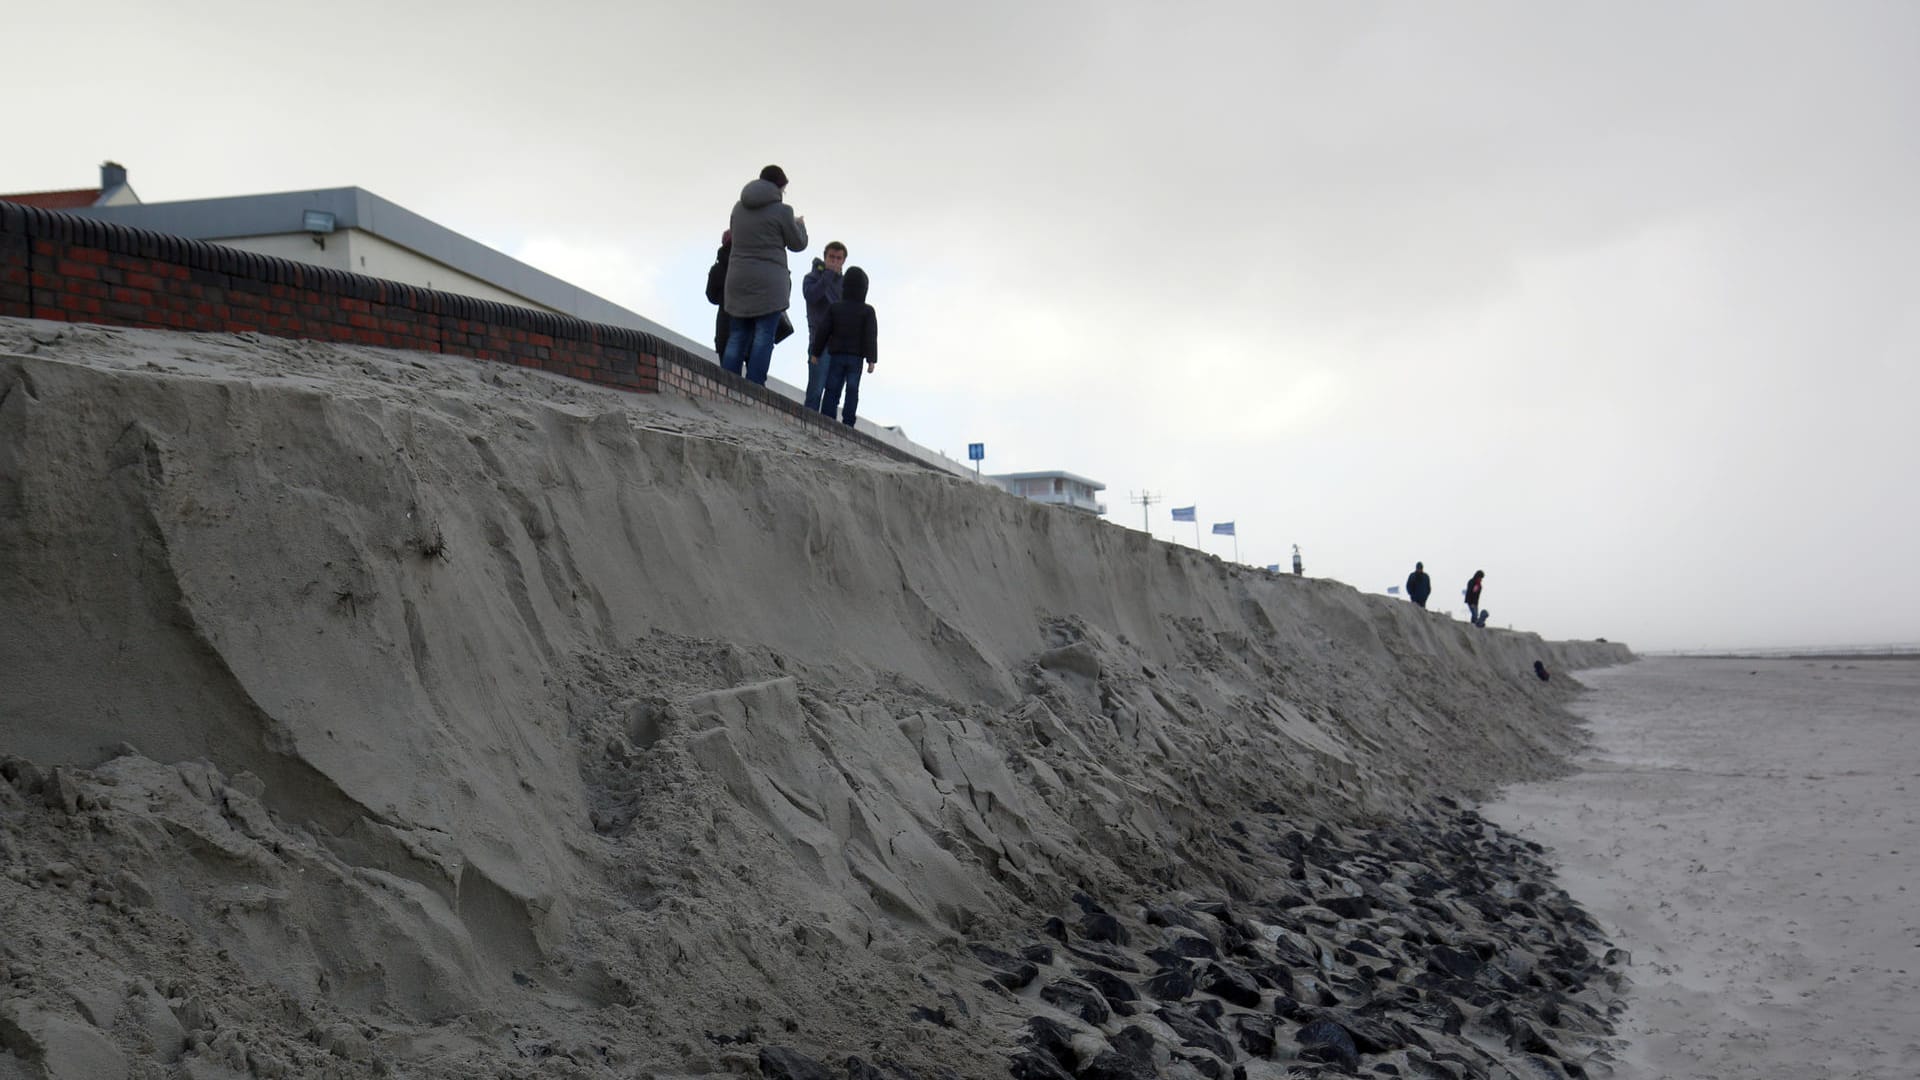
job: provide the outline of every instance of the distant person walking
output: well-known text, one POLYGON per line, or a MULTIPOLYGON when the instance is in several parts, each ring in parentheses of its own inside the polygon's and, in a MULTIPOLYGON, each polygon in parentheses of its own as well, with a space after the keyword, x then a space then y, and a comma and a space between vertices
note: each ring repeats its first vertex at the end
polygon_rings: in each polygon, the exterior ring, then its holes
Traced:
POLYGON ((1408 596, 1415 605, 1424 609, 1431 590, 1430 576, 1425 572, 1422 562, 1416 562, 1416 567, 1406 580, 1405 588, 1408 596))
POLYGON ((1473 625, 1478 626, 1484 625, 1479 609, 1484 575, 1484 571, 1476 570, 1467 584, 1465 591, 1465 599, 1473 625))
POLYGON ((817 356, 824 373, 820 411, 829 417, 835 416, 844 389, 845 404, 841 419, 848 426, 855 425, 863 361, 871 374, 877 363, 877 318, 874 307, 866 302, 869 286, 867 274, 859 267, 846 270, 842 299, 829 305, 818 328, 813 331, 808 350, 810 355, 817 356))
POLYGON ((732 251, 724 290, 724 311, 731 319, 730 333, 722 357, 722 368, 763 386, 767 381, 771 358, 784 313, 790 307, 791 280, 786 251, 801 252, 808 247, 804 216, 797 216, 782 200, 789 179, 778 165, 770 165, 744 187, 731 215, 732 251))
MULTIPOLYGON (((814 260, 813 268, 803 280, 802 292, 806 305, 810 344, 828 307, 842 298, 844 283, 843 267, 848 256, 847 246, 838 241, 831 241, 824 247, 822 258, 814 260)), ((807 359, 808 365, 804 407, 817 410, 820 405, 824 376, 824 369, 817 354, 810 352, 807 359)))
POLYGON ((724 306, 726 282, 731 252, 731 229, 723 231, 715 262, 707 275, 706 296, 710 303, 716 305, 715 349, 716 357, 723 357, 729 335, 730 319, 724 306))

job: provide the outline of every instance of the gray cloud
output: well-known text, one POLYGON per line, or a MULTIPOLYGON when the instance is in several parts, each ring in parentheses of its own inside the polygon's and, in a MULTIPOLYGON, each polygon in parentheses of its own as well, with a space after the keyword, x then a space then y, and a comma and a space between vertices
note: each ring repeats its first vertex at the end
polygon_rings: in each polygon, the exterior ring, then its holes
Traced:
MULTIPOLYGON (((984 438, 996 469, 1065 467, 1111 483, 1114 520, 1138 527, 1125 495, 1147 487, 1241 525, 1241 557, 1264 564, 1302 543, 1310 570, 1379 590, 1425 558, 1446 601, 1474 568, 1487 568, 1495 622, 1665 646, 1920 639, 1919 514, 1913 509, 1920 287, 1920 81, 1910 61, 1920 10, 1906 3, 1446 4, 970 5, 546 5, 336 5, 325 18, 243 4, 203 4, 192 19, 143 4, 28 13, 26 38, 89 42, 85 71, 62 48, 28 52, 0 74, 16 100, 62 100, 16 120, 8 188, 78 186, 102 156, 125 160, 149 200, 357 183, 700 336, 710 317, 698 284, 732 198, 762 163, 780 161, 817 239, 842 238, 873 275, 888 359, 866 390, 869 412, 953 453, 984 438)), ((1153 530, 1190 542, 1159 505, 1153 530)), ((774 373, 798 373, 797 350, 784 349, 774 373)))

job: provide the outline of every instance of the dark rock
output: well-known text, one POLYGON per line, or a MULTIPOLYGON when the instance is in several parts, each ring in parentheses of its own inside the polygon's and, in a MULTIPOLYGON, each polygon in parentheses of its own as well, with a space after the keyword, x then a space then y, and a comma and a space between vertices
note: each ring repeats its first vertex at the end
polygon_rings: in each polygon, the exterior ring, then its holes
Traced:
POLYGON ((1213 900, 1197 900, 1191 902, 1187 905, 1188 909, 1196 913, 1210 916, 1222 922, 1229 922, 1233 919, 1230 905, 1223 901, 1213 900))
POLYGON ((1291 937, 1282 937, 1272 943, 1271 948, 1278 963, 1291 968, 1303 968, 1314 969, 1318 967, 1318 958, 1310 953, 1291 937))
POLYGON ((1350 1071, 1357 1070, 1360 1064, 1359 1052, 1350 1033, 1338 1023, 1322 1018, 1303 1027, 1295 1037, 1302 1047, 1302 1058, 1339 1065, 1350 1071))
POLYGON ((1230 1074, 1228 1068, 1218 1059, 1210 1055, 1199 1054, 1197 1055, 1179 1055, 1179 1059, 1191 1065, 1197 1071, 1211 1080, 1227 1080, 1230 1074))
POLYGON ((1103 1051, 1078 1074, 1078 1080, 1153 1080, 1159 1076, 1154 1063, 1154 1040, 1152 1035, 1138 1026, 1128 1026, 1109 1040, 1109 1048, 1103 1051))
POLYGON ((931 1023, 944 1028, 952 1028, 954 1025, 947 1013, 945 1007, 929 1008, 922 1006, 915 1006, 910 1015, 911 1019, 931 1023))
POLYGON ((1029 1018, 1027 1025, 1028 1031, 1021 1041, 1028 1047, 1064 1065, 1071 1065, 1075 1056, 1071 1042, 1071 1032, 1067 1027, 1047 1017, 1036 1016, 1029 1018))
POLYGON ((1557 1059, 1563 1055, 1539 1031, 1533 1024, 1521 1019, 1515 1019, 1509 1041, 1509 1048, 1517 1052, 1536 1055, 1543 1057, 1557 1059))
POLYGON ((1153 1060, 1154 1037, 1144 1029, 1136 1025, 1129 1025, 1111 1038, 1109 1043, 1115 1051, 1132 1060, 1150 1065, 1153 1060))
POLYGON ((1014 1080, 1074 1080, 1073 1074, 1052 1058, 1032 1051, 1024 1051, 1015 1055, 1009 1065, 1009 1071, 1014 1080))
POLYGON ((1230 1061, 1234 1055, 1232 1044, 1218 1031, 1192 1012, 1179 1006, 1169 1005, 1158 1010, 1155 1015, 1179 1036, 1183 1046, 1191 1046, 1206 1050, 1230 1061))
POLYGON ((1139 994, 1130 983, 1116 975, 1100 969, 1075 969, 1074 974, 1100 992, 1110 1005, 1117 1009, 1124 1003, 1139 1000, 1139 994))
POLYGON ((1063 919, 1057 916, 1051 916, 1043 923, 1042 932, 1064 943, 1068 936, 1067 926, 1063 919))
POLYGON ((1084 892, 1077 892, 1072 895, 1071 900, 1085 915, 1106 914, 1105 909, 1084 892))
POLYGON ((981 945, 974 945, 971 949, 977 958, 991 969, 991 979, 1010 990, 1018 990, 1030 984, 1038 976, 1038 968, 1032 963, 996 949, 981 945))
POLYGON ((1111 1017, 1111 1010, 1104 996, 1091 985, 1076 979, 1059 979, 1047 985, 1041 992, 1042 999, 1066 1012, 1076 1015, 1090 1024, 1098 1025, 1106 1022, 1111 1017))
POLYGON ((1198 983, 1199 989, 1246 1008, 1259 1008, 1262 998, 1261 990, 1251 975, 1236 965, 1221 962, 1208 964, 1198 983))
POLYGON ((1117 945, 1127 945, 1131 937, 1114 915, 1103 912, 1096 912, 1087 914, 1081 921, 1080 930, 1083 937, 1095 942, 1110 942, 1117 945))
POLYGON ((1363 919, 1371 917, 1373 913, 1371 904, 1363 897, 1336 896, 1319 900, 1318 905, 1347 919, 1363 919))
POLYGON ((1135 973, 1139 971, 1138 964, 1130 954, 1113 946, 1094 942, 1084 942, 1077 945, 1067 946, 1067 952, 1091 963, 1113 970, 1135 973))
POLYGON ((1404 1025, 1388 1018, 1369 1016, 1345 1010, 1323 1017, 1337 1023, 1348 1032, 1358 1050, 1364 1054, 1386 1053, 1407 1045, 1419 1037, 1404 1025))
POLYGON ((1442 945, 1433 947, 1428 954, 1428 964, 1431 969, 1448 976, 1459 979, 1470 979, 1483 967, 1480 958, 1474 953, 1442 945))
POLYGON ((1218 1028, 1218 1021, 1225 1015, 1225 1008, 1218 1000, 1202 999, 1185 1006, 1190 1013, 1209 1025, 1218 1028))
POLYGON ((1169 948, 1161 946, 1146 950, 1145 954, 1148 958, 1163 967, 1179 967, 1186 966, 1186 958, 1169 948))
POLYGON ((1037 943, 1023 947, 1020 954, 1024 959, 1039 965, 1048 965, 1053 962, 1054 954, 1052 947, 1037 943))
POLYGON ((1201 934, 1206 933, 1201 918, 1185 909, 1169 905, 1152 905, 1145 909, 1145 919, 1148 925, 1185 928, 1201 934))
POLYGON ((750 1026, 743 1029, 736 1034, 716 1034, 709 1031, 703 1033, 705 1038, 716 1045, 744 1044, 758 1041, 761 1033, 759 1028, 750 1026))
POLYGON ((1164 1001, 1176 1001, 1183 1000, 1191 995, 1194 989, 1194 981, 1190 969, 1184 965, 1162 969, 1147 980, 1146 991, 1149 996, 1164 1001))
POLYGON ((824 1065, 789 1048, 768 1045, 760 1050, 759 1065, 762 1075, 769 1080, 835 1080, 832 1072, 824 1065))
POLYGON ((1230 1022, 1241 1048, 1251 1055, 1260 1058, 1271 1057, 1275 1047, 1276 1018, 1270 1015, 1253 1013, 1232 1014, 1230 1022))
POLYGON ((1218 957, 1218 951, 1213 942, 1203 934, 1195 932, 1169 934, 1168 946, 1177 956, 1190 959, 1200 958, 1213 959, 1218 957))
POLYGON ((1077 1074, 1077 1080, 1154 1080, 1159 1075, 1150 1063, 1140 1063, 1112 1050, 1104 1050, 1077 1074))

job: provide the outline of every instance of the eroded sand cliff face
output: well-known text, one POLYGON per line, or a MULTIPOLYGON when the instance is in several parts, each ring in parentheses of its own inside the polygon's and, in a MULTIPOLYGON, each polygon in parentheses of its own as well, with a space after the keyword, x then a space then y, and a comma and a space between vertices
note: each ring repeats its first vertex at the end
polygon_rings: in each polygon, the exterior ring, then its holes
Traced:
POLYGON ((1252 905, 1269 892, 1268 867, 1236 848, 1229 822, 1261 812, 1306 826, 1377 824, 1558 765, 1576 732, 1557 704, 1571 687, 1532 679, 1536 658, 1558 672, 1628 660, 1625 648, 1474 629, 1331 582, 1272 576, 960 480, 875 460, 742 409, 618 393, 469 360, 294 342, 0 322, 0 752, 12 757, 0 795, 6 1069, 66 1076, 469 1074, 618 1076, 751 1069, 763 1044, 889 1058, 914 1071, 1002 1076, 1034 997, 993 992, 972 944, 1020 942, 1079 893, 1118 912, 1169 897, 1252 905))

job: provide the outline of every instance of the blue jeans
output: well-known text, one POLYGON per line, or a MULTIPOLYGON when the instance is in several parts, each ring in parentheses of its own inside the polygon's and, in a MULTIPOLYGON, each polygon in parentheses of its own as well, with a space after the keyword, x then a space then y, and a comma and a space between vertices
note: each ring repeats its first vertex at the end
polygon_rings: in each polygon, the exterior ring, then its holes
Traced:
POLYGON ((744 374, 748 381, 763 385, 767 380, 775 338, 782 312, 774 312, 765 315, 749 318, 733 317, 725 350, 721 360, 723 369, 734 374, 744 374))
POLYGON ((820 407, 828 358, 822 356, 814 359, 808 366, 804 403, 805 409, 818 411, 820 407))
POLYGON ((843 388, 845 393, 845 407, 841 418, 847 426, 855 425, 858 394, 863 362, 859 356, 845 356, 825 355, 819 358, 824 371, 820 411, 830 418, 835 416, 839 406, 843 388))

